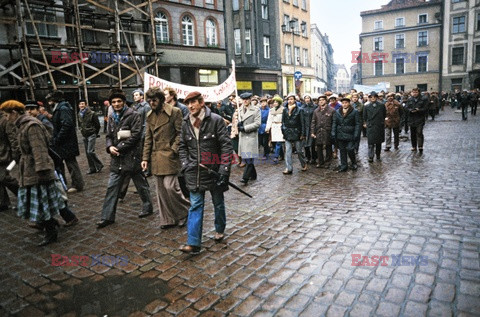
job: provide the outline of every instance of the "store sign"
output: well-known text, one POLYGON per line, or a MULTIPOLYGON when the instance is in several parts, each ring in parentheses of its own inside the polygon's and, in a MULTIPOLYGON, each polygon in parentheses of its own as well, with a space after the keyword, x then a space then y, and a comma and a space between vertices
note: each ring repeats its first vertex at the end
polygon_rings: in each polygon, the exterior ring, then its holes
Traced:
POLYGON ((275 82, 262 82, 262 90, 277 90, 277 83, 275 82))
POLYGON ((237 81, 237 89, 240 90, 252 90, 252 82, 250 81, 237 81))

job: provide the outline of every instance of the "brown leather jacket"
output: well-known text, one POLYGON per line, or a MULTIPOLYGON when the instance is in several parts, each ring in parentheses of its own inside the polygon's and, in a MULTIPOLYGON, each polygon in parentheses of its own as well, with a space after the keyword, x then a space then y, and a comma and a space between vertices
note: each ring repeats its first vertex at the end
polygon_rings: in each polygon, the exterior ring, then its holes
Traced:
POLYGON ((398 101, 394 99, 392 102, 387 101, 385 104, 386 109, 386 113, 385 124, 386 128, 399 128, 400 126, 400 122, 403 115, 403 111, 404 111, 402 106, 398 101))

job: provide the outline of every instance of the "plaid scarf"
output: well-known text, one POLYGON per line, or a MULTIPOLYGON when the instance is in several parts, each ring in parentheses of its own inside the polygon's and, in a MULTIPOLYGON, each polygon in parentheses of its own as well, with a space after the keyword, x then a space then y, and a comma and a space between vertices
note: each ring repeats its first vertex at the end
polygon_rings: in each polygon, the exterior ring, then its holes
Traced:
POLYGON ((124 106, 122 110, 118 113, 115 111, 112 113, 112 116, 114 120, 115 124, 119 124, 122 117, 124 113, 127 108, 127 106, 124 106))

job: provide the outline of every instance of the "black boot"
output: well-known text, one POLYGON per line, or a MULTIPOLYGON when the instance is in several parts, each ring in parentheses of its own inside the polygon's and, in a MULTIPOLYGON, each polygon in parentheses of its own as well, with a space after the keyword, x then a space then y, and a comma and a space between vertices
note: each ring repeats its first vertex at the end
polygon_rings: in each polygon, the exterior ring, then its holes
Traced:
POLYGON ((51 218, 51 219, 45 222, 44 223, 44 224, 46 231, 45 237, 43 241, 38 244, 38 246, 45 246, 49 244, 57 241, 57 236, 58 232, 56 228, 58 224, 57 220, 53 218, 51 218))

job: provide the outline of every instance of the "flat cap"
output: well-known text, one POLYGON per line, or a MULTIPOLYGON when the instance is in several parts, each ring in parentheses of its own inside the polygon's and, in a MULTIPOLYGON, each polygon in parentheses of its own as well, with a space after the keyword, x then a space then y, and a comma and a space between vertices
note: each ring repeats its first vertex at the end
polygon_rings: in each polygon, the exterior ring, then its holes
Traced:
POLYGON ((250 99, 252 97, 252 93, 250 92, 244 92, 246 93, 242 93, 239 97, 242 99, 250 99))
POLYGON ((322 94, 318 96, 318 99, 322 99, 322 98, 326 100, 327 100, 327 96, 324 94, 322 94))
POLYGON ((201 93, 197 91, 192 91, 194 92, 190 92, 186 97, 185 96, 184 103, 187 104, 194 99, 198 98, 199 97, 203 95, 201 93))
POLYGON ((344 96, 346 97, 342 97, 340 100, 341 102, 345 101, 349 101, 350 102, 351 100, 350 96, 344 96))
POLYGON ((372 93, 371 91, 369 95, 374 97, 378 97, 378 95, 376 91, 372 91, 372 93))

